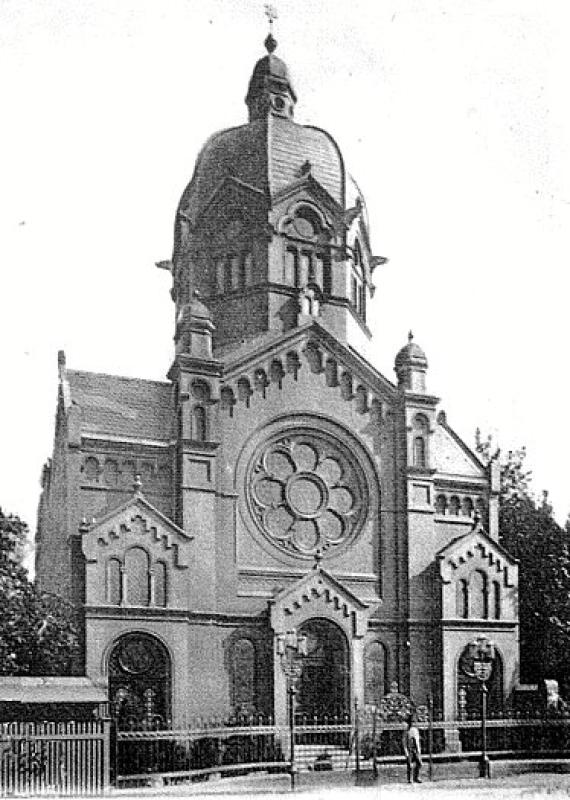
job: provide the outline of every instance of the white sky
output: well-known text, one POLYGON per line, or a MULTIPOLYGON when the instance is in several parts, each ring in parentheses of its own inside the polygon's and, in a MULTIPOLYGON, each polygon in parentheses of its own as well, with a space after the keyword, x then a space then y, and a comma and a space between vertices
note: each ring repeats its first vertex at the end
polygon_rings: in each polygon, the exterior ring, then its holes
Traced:
MULTIPOLYGON (((563 521, 570 508, 564 453, 570 453, 567 415, 569 323, 567 313, 570 217, 569 3, 560 0, 276 0, 278 53, 290 66, 299 98, 295 119, 327 128, 339 141, 349 168, 367 197, 374 251, 391 262, 376 272, 377 290, 371 309, 375 365, 392 380, 394 357, 411 327, 430 360, 429 388, 441 398, 450 422, 470 445, 476 426, 495 434, 505 449, 526 443, 537 490, 548 487, 558 517, 563 521)), ((215 130, 246 122, 245 92, 267 28, 261 1, 249 0, 0 0, 0 57, 2 124, 0 131, 0 350, 3 382, 0 404, 0 505, 35 525, 41 465, 51 452, 56 399, 57 349, 65 348, 69 367, 163 380, 172 358, 173 309, 169 296, 169 275, 154 268, 154 261, 170 258, 175 208, 203 141, 215 130)))

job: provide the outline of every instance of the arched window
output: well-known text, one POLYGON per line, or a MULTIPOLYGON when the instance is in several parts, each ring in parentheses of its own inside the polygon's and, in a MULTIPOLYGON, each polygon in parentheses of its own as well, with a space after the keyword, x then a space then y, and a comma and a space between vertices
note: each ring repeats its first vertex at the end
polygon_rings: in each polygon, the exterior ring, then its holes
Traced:
POLYGON ((222 409, 228 411, 230 417, 233 417, 233 412, 234 406, 236 402, 235 397, 233 391, 230 387, 223 387, 220 393, 221 405, 222 409))
POLYGON ((216 261, 216 280, 217 290, 219 293, 223 293, 225 289, 225 259, 221 258, 216 261))
POLYGON ((420 468, 426 468, 428 465, 428 447, 429 419, 423 414, 416 414, 412 422, 413 441, 412 462, 415 467, 420 468))
POLYGON ((110 486, 116 486, 119 481, 119 477, 118 464, 116 460, 110 459, 105 460, 104 470, 105 482, 110 486))
POLYGON ((241 266, 240 262, 241 260, 239 255, 232 255, 229 260, 230 266, 230 282, 231 290, 237 290, 240 288, 241 280, 241 266))
POLYGON ((478 570, 472 573, 470 581, 470 616, 473 618, 484 619, 488 619, 488 582, 486 574, 478 570))
POLYGON ((385 646, 380 642, 376 641, 371 643, 365 648, 364 659, 364 703, 368 705, 374 705, 378 706, 386 692, 386 680, 387 676, 386 663, 387 660, 385 646))
POLYGON ((493 581, 493 613, 494 619, 501 619, 502 611, 501 604, 502 600, 501 595, 501 586, 499 581, 493 581))
POLYGON ((192 427, 193 437, 194 441, 205 441, 207 437, 206 422, 206 413, 205 408, 201 405, 194 406, 192 414, 193 418, 193 423, 192 427))
POLYGON ((436 514, 441 515, 445 515, 447 510, 447 499, 445 495, 441 494, 436 497, 436 504, 435 502, 436 510, 436 514))
POLYGON ((154 590, 154 605, 161 607, 167 607, 167 573, 166 564, 161 561, 157 561, 153 568, 154 590))
POLYGON ((231 655, 232 681, 232 703, 236 712, 246 712, 250 713, 254 711, 256 702, 256 691, 255 687, 256 679, 255 648, 253 642, 248 638, 241 638, 233 643, 231 655))
POLYGON ((464 497, 462 500, 461 506, 462 516, 473 517, 474 507, 473 502, 470 497, 464 497))
POLYGON ((416 436, 414 440, 414 467, 425 468, 426 466, 426 447, 425 440, 423 436, 416 436))
POLYGON ((87 480, 92 481, 98 480, 99 466, 97 459, 93 457, 89 457, 85 460, 84 467, 84 473, 87 480))
POLYGON ((106 602, 112 605, 120 605, 122 597, 121 584, 121 562, 115 558, 111 558, 107 561, 106 578, 106 602))
POLYGON ((469 616, 469 588, 468 581, 464 579, 459 579, 456 584, 456 612, 457 616, 463 619, 467 619, 469 616))
POLYGON ((148 606, 150 602, 149 569, 149 557, 146 551, 140 547, 132 547, 125 553, 126 593, 126 604, 134 606, 148 606))
POLYGON ((449 514, 453 516, 459 515, 460 507, 460 499, 456 496, 452 496, 449 501, 449 514))
POLYGON ((249 407, 251 395, 253 394, 249 380, 245 377, 239 379, 237 383, 237 387, 238 397, 240 401, 245 402, 247 407, 249 407))
POLYGON ((243 257, 243 282, 245 286, 249 286, 254 283, 253 266, 253 258, 251 252, 246 252, 243 257))

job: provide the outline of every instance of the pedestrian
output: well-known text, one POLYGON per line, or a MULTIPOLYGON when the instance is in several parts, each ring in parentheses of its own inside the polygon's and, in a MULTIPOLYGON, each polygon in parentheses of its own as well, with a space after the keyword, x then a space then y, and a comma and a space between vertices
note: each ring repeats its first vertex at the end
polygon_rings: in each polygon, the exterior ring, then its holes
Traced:
POLYGON ((414 782, 421 783, 419 775, 422 764, 421 752, 420 735, 414 719, 413 715, 409 715, 407 719, 407 727, 403 735, 403 748, 407 763, 407 777, 408 783, 414 782))

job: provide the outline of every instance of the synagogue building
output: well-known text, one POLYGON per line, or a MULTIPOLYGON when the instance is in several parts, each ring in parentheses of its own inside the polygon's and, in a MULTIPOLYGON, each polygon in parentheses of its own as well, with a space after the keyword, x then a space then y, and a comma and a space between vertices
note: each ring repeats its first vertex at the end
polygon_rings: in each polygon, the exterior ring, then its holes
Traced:
POLYGON ((449 425, 429 382, 428 359, 411 335, 395 357, 395 376, 384 376, 362 355, 369 343, 375 286, 383 259, 372 251, 366 203, 331 133, 294 121, 297 95, 284 62, 275 53, 276 41, 269 35, 265 55, 256 63, 247 88, 245 123, 212 135, 203 147, 175 214, 173 257, 160 265, 171 272, 175 320, 173 357, 164 382, 69 370, 62 352, 53 456, 43 469, 35 567, 41 588, 59 593, 76 605, 82 622, 82 673, 108 688, 113 713, 128 724, 182 725, 196 715, 269 714, 286 719, 285 679, 276 650, 277 636, 293 629, 307 637, 295 708, 300 715, 350 715, 355 705, 377 705, 393 682, 420 705, 430 698, 447 719, 457 718, 460 692, 469 705, 477 702, 476 682, 460 670, 461 657, 477 635, 484 634, 495 643, 496 655, 489 684, 489 707, 496 712, 508 706, 518 679, 517 565, 498 542, 498 466, 485 466, 449 425))

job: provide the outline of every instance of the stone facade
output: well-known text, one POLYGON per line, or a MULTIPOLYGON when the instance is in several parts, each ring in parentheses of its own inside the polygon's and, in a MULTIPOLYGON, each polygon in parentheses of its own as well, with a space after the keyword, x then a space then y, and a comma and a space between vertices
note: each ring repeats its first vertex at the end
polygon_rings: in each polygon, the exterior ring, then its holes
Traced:
POLYGON ((174 360, 164 383, 68 370, 60 353, 60 386, 53 457, 44 469, 37 538, 37 574, 40 587, 57 591, 80 608, 84 627, 84 670, 94 681, 109 681, 113 711, 125 719, 183 723, 192 716, 248 711, 285 716, 285 681, 274 646, 275 636, 293 628, 307 633, 309 650, 300 681, 298 708, 301 713, 349 713, 355 703, 376 704, 394 680, 420 704, 430 696, 448 719, 457 716, 461 654, 476 635, 485 634, 498 646, 491 698, 497 705, 508 703, 518 678, 517 567, 498 542, 498 479, 496 464, 487 469, 453 431, 427 387, 427 358, 411 337, 396 357, 394 384, 360 355, 370 336, 366 321, 374 290, 373 272, 384 260, 371 252, 366 206, 331 135, 317 128, 293 122, 296 97, 285 64, 270 51, 254 69, 247 97, 249 123, 214 135, 204 146, 176 214, 173 258, 160 264, 171 271, 176 315, 174 360))

